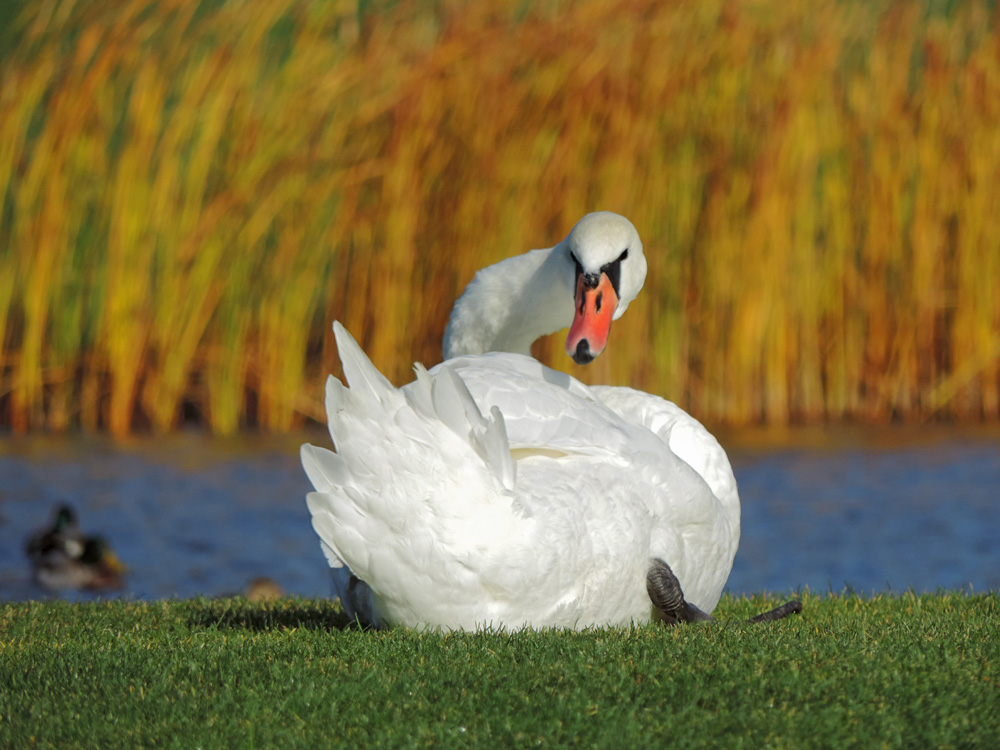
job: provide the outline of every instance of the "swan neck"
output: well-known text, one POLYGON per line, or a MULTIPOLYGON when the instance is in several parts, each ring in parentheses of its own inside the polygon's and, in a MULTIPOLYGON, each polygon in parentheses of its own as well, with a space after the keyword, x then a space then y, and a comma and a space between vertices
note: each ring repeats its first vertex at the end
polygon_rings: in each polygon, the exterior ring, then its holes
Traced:
POLYGON ((479 271, 453 307, 445 335, 443 349, 444 358, 498 351, 530 355, 530 348, 534 340, 569 326, 573 315, 573 267, 567 252, 561 243, 553 248, 531 251, 502 261, 479 271))

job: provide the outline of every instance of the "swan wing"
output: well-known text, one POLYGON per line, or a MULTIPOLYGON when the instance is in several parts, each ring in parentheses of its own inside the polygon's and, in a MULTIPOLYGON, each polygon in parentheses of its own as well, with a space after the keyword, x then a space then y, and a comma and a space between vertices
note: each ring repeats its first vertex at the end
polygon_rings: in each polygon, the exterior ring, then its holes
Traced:
POLYGON ((484 418, 457 376, 448 372, 420 381, 423 414, 381 375, 342 326, 336 324, 335 334, 350 389, 331 377, 327 384, 327 414, 336 453, 309 444, 302 446, 302 464, 315 489, 306 500, 325 555, 333 567, 345 566, 369 585, 380 602, 376 614, 394 622, 425 624, 450 619, 482 598, 479 565, 502 552, 502 539, 531 535, 513 501, 514 467, 498 410, 484 418))
POLYGON ((710 603, 708 612, 714 607, 727 579, 739 544, 741 511, 736 481, 728 456, 718 441, 699 421, 675 404, 658 396, 626 387, 590 386, 591 394, 629 423, 648 429, 667 445, 671 453, 683 461, 708 486, 715 501, 714 509, 708 509, 703 503, 695 514, 710 522, 689 527, 697 530, 697 538, 691 541, 698 546, 698 569, 682 575, 676 571, 686 593, 698 588, 709 593, 700 601, 710 603))
POLYGON ((516 451, 540 450, 593 456, 595 460, 618 460, 633 451, 649 437, 635 431, 612 410, 607 408, 585 385, 568 375, 548 368, 531 357, 509 353, 489 353, 484 355, 459 357, 437 366, 431 372, 450 369, 461 378, 477 404, 483 409, 498 408, 503 415, 511 448, 516 451))
MULTIPOLYGON (((665 560, 672 567, 690 601, 708 612, 714 609, 729 574, 739 539, 739 499, 730 463, 719 443, 699 422, 668 400, 632 389, 584 385, 569 375, 551 370, 532 358, 517 354, 493 353, 450 360, 445 365, 458 373, 481 408, 499 407, 503 414, 512 451, 523 475, 529 457, 549 459, 534 480, 539 487, 553 487, 558 470, 567 466, 569 457, 578 458, 576 483, 566 485, 565 496, 578 498, 582 485, 599 493, 580 505, 603 526, 592 531, 595 536, 607 536, 623 548, 641 549, 646 556, 665 560), (642 518, 647 527, 642 533, 616 534, 614 528, 626 518, 642 518)), ((550 491, 540 501, 547 510, 564 495, 550 491)))
POLYGON ((629 423, 646 428, 666 443, 671 451, 694 469, 705 481, 727 509, 727 513, 734 514, 737 524, 739 519, 739 502, 736 481, 727 454, 718 441, 700 422, 674 403, 655 395, 627 387, 591 386, 590 391, 595 398, 629 423))

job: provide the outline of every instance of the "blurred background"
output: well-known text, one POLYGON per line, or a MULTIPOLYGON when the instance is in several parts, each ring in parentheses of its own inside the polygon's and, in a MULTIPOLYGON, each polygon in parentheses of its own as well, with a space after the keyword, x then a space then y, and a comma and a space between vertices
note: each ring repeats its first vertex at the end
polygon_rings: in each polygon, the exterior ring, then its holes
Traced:
MULTIPOLYGON (((25 564, 20 538, 64 500, 118 533, 118 551, 137 540, 130 564, 137 569, 153 535, 184 537, 182 519, 213 505, 221 540, 209 552, 186 549, 175 568, 161 556, 184 545, 164 543, 152 568, 181 571, 193 554, 216 555, 195 567, 233 565, 233 578, 195 585, 178 572, 175 593, 212 592, 282 566, 290 555, 323 569, 305 509, 294 438, 277 448, 266 436, 300 435, 323 421, 322 381, 339 370, 329 324, 339 318, 394 383, 407 381, 413 361, 435 364, 450 306, 478 268, 527 249, 552 246, 589 210, 607 209, 629 216, 642 235, 650 268, 645 290, 616 326, 608 352, 582 368, 562 354, 559 334, 535 345, 538 358, 587 382, 630 385, 674 400, 719 433, 734 458, 744 503, 744 542, 730 585, 737 592, 802 585, 869 588, 999 586, 1000 548, 983 530, 1000 525, 1000 190, 1000 23, 993 2, 768 0, 661 3, 650 0, 597 0, 574 3, 111 0, 0 2, 0 585, 10 590, 25 564), (304 527, 278 552, 240 524, 261 521, 255 507, 304 527), (914 567, 934 543, 962 565, 941 579, 914 567), (91 485, 92 472, 109 477, 135 472, 157 485, 91 485), (839 548, 808 534, 837 520, 839 548), (259 563, 232 563, 242 533, 259 563), (287 484, 269 487, 256 466, 287 472, 287 484), (888 532, 915 512, 927 522, 917 531, 888 532), (800 559, 770 559, 781 545, 802 545, 800 559), (185 450, 164 449, 169 435, 191 430, 185 450), (775 569, 785 576, 741 578, 742 572, 775 569)), ((137 596, 171 595, 150 583, 137 596)))

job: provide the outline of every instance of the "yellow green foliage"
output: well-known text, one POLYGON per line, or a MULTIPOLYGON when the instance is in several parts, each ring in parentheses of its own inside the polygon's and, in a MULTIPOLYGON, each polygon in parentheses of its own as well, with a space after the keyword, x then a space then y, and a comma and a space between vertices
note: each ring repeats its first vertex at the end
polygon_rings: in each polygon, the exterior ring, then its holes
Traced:
POLYGON ((670 397, 710 422, 778 424, 805 419, 998 418, 1000 407, 1000 29, 990 4, 785 0, 679 3, 625 0, 507 5, 494 2, 407 2, 361 11, 358 3, 114 0, 98 3, 40 0, 25 4, 0 52, 0 420, 16 429, 169 429, 192 413, 223 434, 248 424, 284 431, 322 414, 322 378, 337 367, 329 322, 340 318, 394 382, 404 381, 413 360, 434 364, 450 305, 477 268, 512 254, 553 244, 588 210, 609 209, 630 216, 644 238, 651 268, 646 290, 614 330, 609 351, 586 370, 571 364, 556 338, 537 345, 538 356, 591 382, 628 384, 670 397))

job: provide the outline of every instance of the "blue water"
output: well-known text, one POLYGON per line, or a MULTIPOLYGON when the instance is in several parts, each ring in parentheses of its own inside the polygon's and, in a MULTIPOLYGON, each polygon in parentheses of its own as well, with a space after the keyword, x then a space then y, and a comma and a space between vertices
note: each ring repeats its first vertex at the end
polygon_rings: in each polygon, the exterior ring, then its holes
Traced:
MULTIPOLYGON (((300 467, 296 442, 260 439, 223 443, 196 436, 180 437, 121 446, 104 439, 6 439, 0 443, 0 599, 14 600, 46 596, 31 582, 23 553, 24 537, 47 522, 53 506, 67 501, 77 508, 84 531, 104 533, 131 571, 122 595, 145 600, 242 592, 256 576, 269 576, 292 594, 330 596, 330 577, 309 520, 303 496, 311 489, 300 467)), ((727 588, 734 593, 855 590, 860 592, 1000 589, 1000 439, 954 437, 919 445, 730 450, 743 504, 741 544, 727 588)), ((322 434, 310 438, 323 444, 322 434)))
POLYGON ((733 457, 742 501, 742 538, 727 588, 732 592, 787 591, 807 586, 817 592, 841 591, 848 587, 860 592, 953 589, 1000 590, 1000 442, 952 442, 893 449, 794 450, 748 459, 733 457))

